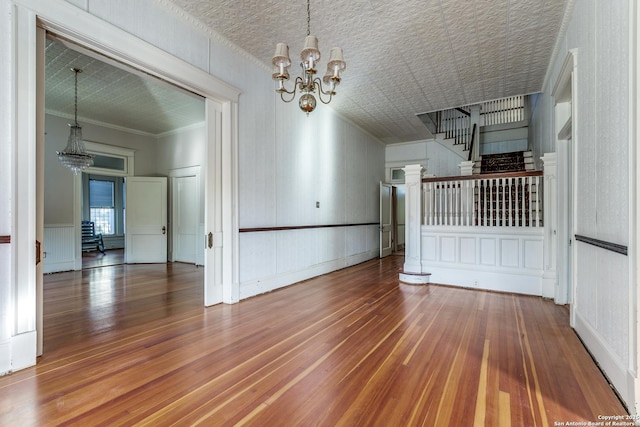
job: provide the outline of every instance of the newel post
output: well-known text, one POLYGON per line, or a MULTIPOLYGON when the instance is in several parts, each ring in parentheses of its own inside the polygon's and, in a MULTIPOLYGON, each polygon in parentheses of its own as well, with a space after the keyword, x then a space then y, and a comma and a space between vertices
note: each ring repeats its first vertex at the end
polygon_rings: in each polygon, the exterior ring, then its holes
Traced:
POLYGON ((411 273, 423 273, 421 259, 421 235, 422 213, 422 173, 424 169, 421 165, 408 165, 403 168, 405 175, 405 253, 404 272, 411 273))

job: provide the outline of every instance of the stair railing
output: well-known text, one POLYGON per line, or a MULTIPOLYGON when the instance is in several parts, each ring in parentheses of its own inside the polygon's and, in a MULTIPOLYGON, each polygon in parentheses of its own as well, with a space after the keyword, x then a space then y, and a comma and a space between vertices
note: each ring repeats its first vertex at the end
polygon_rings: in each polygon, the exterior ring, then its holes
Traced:
POLYGON ((471 161, 473 157, 473 151, 477 125, 478 124, 474 123, 473 126, 471 134, 471 138, 468 149, 468 161, 471 161))
POLYGON ((542 227, 543 214, 542 209, 542 171, 490 174, 442 178, 422 178, 422 199, 423 225, 439 226, 516 227, 542 227))
POLYGON ((488 101, 481 104, 481 124, 484 126, 504 124, 516 122, 525 120, 524 110, 525 96, 520 95, 492 101, 488 101))
POLYGON ((456 108, 447 110, 439 111, 436 115, 437 133, 443 133, 445 139, 454 139, 454 145, 459 145, 464 144, 464 149, 468 150, 472 135, 470 114, 461 109, 456 108))

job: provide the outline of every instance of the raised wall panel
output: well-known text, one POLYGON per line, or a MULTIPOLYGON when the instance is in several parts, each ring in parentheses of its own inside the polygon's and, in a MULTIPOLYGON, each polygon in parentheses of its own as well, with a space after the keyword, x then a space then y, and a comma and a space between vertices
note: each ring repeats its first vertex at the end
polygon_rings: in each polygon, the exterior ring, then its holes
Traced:
POLYGON ((429 261, 438 261, 437 239, 435 236, 422 236, 422 259, 429 261))
POLYGON ((461 237, 459 241, 460 251, 460 262, 464 264, 476 264, 476 237, 461 237))
POLYGON ((480 264, 489 266, 496 265, 496 238, 479 238, 480 244, 480 264))
POLYGON ((542 270, 544 266, 543 253, 543 241, 539 240, 525 240, 523 241, 524 245, 523 252, 524 250, 523 259, 524 268, 542 270))
POLYGON ((455 241, 455 237, 440 237, 440 260, 446 262, 455 262, 456 260, 455 241))
POLYGON ((501 254, 500 258, 501 260, 500 265, 504 267, 519 267, 519 256, 520 258, 519 244, 518 240, 514 239, 500 239, 500 250, 501 254))

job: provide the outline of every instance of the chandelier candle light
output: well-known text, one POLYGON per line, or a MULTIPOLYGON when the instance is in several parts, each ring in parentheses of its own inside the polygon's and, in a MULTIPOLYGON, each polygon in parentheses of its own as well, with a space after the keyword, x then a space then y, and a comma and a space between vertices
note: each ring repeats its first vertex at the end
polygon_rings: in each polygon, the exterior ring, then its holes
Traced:
POLYGON ((313 93, 317 92, 322 103, 327 104, 331 101, 336 89, 340 82, 340 72, 346 70, 346 64, 343 57, 343 52, 340 47, 331 48, 329 61, 327 65, 327 71, 322 80, 313 76, 317 73, 316 67, 321 57, 318 47, 318 39, 310 34, 310 0, 307 0, 307 35, 305 39, 304 47, 300 55, 301 59, 302 76, 296 77, 293 90, 289 91, 285 87, 285 82, 290 77, 288 68, 291 64, 288 44, 278 42, 272 62, 275 67, 272 76, 277 83, 276 92, 280 93, 281 99, 285 102, 291 102, 295 97, 298 89, 301 94, 299 104, 300 109, 308 114, 316 108, 316 100, 313 93), (285 94, 291 95, 290 99, 285 99, 285 94), (322 95, 328 96, 328 100, 323 99, 322 95), (326 85, 323 89, 322 82, 326 85))
POLYGON ((66 146, 64 150, 60 152, 56 152, 60 163, 72 170, 75 175, 79 172, 93 165, 93 155, 86 152, 82 137, 82 129, 79 125, 77 119, 77 107, 78 103, 77 99, 78 73, 83 71, 77 67, 71 69, 75 74, 75 100, 74 123, 70 125, 70 135, 66 146))

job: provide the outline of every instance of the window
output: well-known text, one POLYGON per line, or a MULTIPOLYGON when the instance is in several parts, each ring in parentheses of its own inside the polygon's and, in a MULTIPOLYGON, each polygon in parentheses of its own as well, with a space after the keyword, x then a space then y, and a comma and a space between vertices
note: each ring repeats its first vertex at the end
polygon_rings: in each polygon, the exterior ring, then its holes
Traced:
POLYGON ((96 233, 100 233, 106 235, 111 235, 115 234, 115 209, 114 182, 105 180, 89 179, 89 196, 90 218, 94 223, 96 233))
POLYGON ((404 182, 405 178, 405 173, 403 169, 404 168, 397 167, 395 168, 391 168, 391 182, 404 182))

